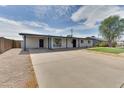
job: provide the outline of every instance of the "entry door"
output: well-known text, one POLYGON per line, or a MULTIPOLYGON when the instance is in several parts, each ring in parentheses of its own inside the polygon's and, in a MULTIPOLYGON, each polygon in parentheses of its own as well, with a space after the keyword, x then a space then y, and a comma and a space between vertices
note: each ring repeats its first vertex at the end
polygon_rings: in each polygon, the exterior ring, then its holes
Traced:
POLYGON ((76 47, 76 39, 73 39, 73 47, 76 47))
POLYGON ((44 47, 44 41, 45 40, 41 39, 39 41, 39 47, 42 48, 44 47))

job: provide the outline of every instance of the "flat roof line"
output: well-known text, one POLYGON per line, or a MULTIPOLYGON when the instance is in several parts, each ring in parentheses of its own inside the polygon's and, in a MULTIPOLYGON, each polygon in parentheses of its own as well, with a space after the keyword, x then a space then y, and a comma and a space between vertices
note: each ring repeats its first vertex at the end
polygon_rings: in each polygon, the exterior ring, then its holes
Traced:
POLYGON ((65 38, 69 38, 82 39, 90 39, 95 40, 93 39, 98 40, 100 40, 98 38, 88 37, 84 38, 78 37, 73 37, 61 36, 48 35, 38 34, 25 33, 19 33, 19 35, 26 35, 33 36, 37 36, 50 37, 58 37, 65 38))
MULTIPOLYGON (((56 37, 69 38, 77 38, 79 37, 70 37, 64 36, 60 36, 48 35, 36 34, 24 33, 19 33, 19 35, 24 35, 35 36, 39 36, 52 37, 56 37)), ((85 38, 79 38, 81 39, 87 39, 85 38)))

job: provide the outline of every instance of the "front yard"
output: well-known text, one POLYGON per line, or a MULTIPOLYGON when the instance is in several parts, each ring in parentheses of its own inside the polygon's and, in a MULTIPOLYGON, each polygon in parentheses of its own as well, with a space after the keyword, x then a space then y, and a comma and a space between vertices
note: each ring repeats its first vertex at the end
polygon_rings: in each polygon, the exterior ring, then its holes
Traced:
POLYGON ((124 48, 115 48, 103 47, 95 47, 93 48, 89 48, 88 50, 98 51, 99 52, 112 53, 117 54, 124 53, 124 48))
POLYGON ((35 79, 35 75, 32 65, 31 60, 29 54, 29 52, 20 51, 22 50, 20 49, 11 49, 7 51, 2 54, 0 54, 0 88, 25 88, 38 87, 36 77, 35 79))

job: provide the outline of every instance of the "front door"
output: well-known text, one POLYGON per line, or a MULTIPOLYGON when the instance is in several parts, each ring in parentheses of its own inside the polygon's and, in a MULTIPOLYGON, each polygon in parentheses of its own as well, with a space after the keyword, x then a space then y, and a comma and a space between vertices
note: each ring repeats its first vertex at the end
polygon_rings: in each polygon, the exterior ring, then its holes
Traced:
POLYGON ((73 39, 73 47, 76 47, 76 39, 73 39))
POLYGON ((39 41, 39 47, 42 48, 44 47, 44 41, 45 40, 41 39, 39 41))

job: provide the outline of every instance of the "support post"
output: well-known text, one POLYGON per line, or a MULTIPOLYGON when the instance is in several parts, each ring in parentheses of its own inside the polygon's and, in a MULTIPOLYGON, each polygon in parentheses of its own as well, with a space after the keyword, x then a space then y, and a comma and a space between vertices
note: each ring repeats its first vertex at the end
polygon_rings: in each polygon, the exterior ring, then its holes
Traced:
POLYGON ((26 35, 24 35, 24 51, 26 51, 26 35))
POLYGON ((48 50, 50 47, 49 40, 49 36, 48 39, 48 50))
POLYGON ((49 37, 49 48, 50 50, 52 48, 51 43, 52 45, 51 38, 52 37, 49 37))
POLYGON ((80 42, 78 37, 78 49, 80 46, 80 42))
POLYGON ((68 47, 67 44, 68 46, 67 38, 66 39, 66 48, 68 48, 68 47))

